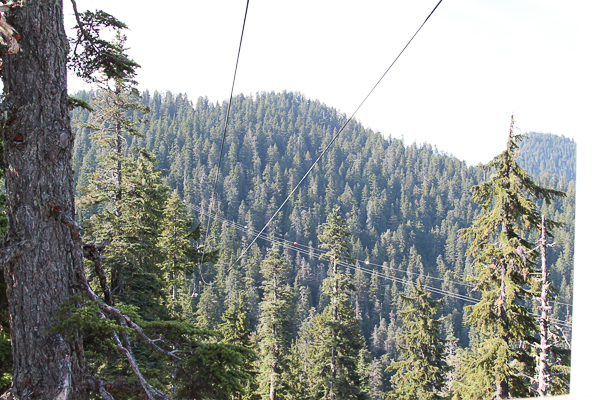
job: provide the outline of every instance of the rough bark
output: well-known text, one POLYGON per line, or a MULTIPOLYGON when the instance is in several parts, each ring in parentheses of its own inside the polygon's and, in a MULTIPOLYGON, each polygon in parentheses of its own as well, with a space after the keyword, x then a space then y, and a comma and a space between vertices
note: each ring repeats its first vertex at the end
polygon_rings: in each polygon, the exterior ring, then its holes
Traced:
POLYGON ((83 262, 82 250, 73 237, 68 225, 55 217, 57 211, 72 219, 74 212, 73 178, 71 161, 74 137, 71 131, 67 105, 66 63, 68 46, 63 24, 62 1, 48 0, 23 0, 19 6, 10 11, 7 20, 21 35, 20 46, 22 51, 8 56, 6 49, 2 50, 4 94, 2 105, 4 117, 2 128, 5 156, 8 226, 6 243, 19 243, 22 252, 6 262, 4 272, 7 285, 12 341, 13 365, 13 397, 21 399, 83 399, 88 397, 85 387, 83 351, 79 339, 48 333, 48 329, 56 323, 58 307, 73 293, 74 269, 83 262))

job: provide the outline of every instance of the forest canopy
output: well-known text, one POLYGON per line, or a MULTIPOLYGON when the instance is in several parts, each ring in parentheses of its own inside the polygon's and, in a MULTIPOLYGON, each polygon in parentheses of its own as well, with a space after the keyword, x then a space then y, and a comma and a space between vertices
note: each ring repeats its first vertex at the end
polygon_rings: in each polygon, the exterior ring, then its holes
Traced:
MULTIPOLYGON (((471 197, 471 188, 486 180, 485 170, 467 165, 427 144, 406 144, 397 139, 387 138, 352 121, 333 147, 255 245, 238 261, 239 255, 290 192, 326 144, 345 121, 345 115, 303 95, 285 92, 235 96, 233 101, 220 178, 217 184, 217 207, 209 230, 207 250, 218 251, 218 261, 190 268, 179 288, 188 299, 183 307, 188 320, 206 329, 219 329, 222 315, 242 296, 247 312, 249 331, 260 329, 265 282, 260 266, 274 242, 279 247, 284 260, 290 267, 287 278, 292 295, 287 332, 289 351, 307 353, 312 320, 329 305, 323 283, 332 271, 319 257, 319 227, 337 206, 348 224, 350 250, 355 262, 342 264, 356 288, 349 293, 372 370, 366 375, 381 377, 369 387, 372 396, 392 390, 392 371, 387 369, 399 355, 394 339, 403 327, 401 293, 409 293, 417 277, 435 299, 444 299, 439 315, 445 316, 442 336, 467 349, 473 338, 465 307, 480 300, 468 280, 475 275, 472 257, 465 253, 468 246, 459 232, 471 225, 481 212, 471 197)), ((212 192, 227 105, 200 98, 194 104, 183 94, 142 92, 139 101, 150 109, 139 129, 139 134, 128 138, 124 147, 136 157, 134 149, 141 148, 152 154, 166 184, 181 198, 195 223, 204 224, 212 192)), ((567 196, 550 204, 540 204, 542 213, 565 224, 555 231, 554 246, 549 249, 550 273, 558 292, 552 315, 567 331, 571 313, 575 182, 547 168, 533 175, 539 185, 567 192, 567 196)), ((80 109, 73 112, 74 129, 78 130, 74 158, 76 193, 82 198, 100 164, 101 150, 85 126, 90 114, 80 109)), ((529 145, 534 138, 523 141, 521 159, 530 159, 532 147, 556 160, 542 165, 567 165, 574 153, 560 154, 553 149, 561 139, 548 140, 543 147, 529 145)), ((78 208, 77 216, 82 225, 100 210, 93 208, 78 208)), ((92 104, 96 94, 82 91, 78 97, 92 104)), ((139 111, 130 111, 129 118, 141 118, 139 111)))

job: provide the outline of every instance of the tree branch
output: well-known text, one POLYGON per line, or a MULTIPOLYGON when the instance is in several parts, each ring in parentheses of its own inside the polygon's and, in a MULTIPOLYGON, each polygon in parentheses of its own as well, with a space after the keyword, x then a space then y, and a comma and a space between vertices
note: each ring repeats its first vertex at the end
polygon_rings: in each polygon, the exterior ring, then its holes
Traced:
POLYGON ((86 375, 86 386, 88 389, 98 393, 106 400, 114 400, 112 396, 108 393, 108 389, 114 392, 130 392, 134 393, 139 391, 141 389, 139 386, 127 384, 124 380, 120 381, 108 381, 104 379, 94 376, 90 375, 86 375))
POLYGON ((84 37, 90 44, 95 51, 97 51, 96 47, 95 47, 93 38, 90 37, 83 24, 81 20, 80 15, 77 9, 76 1, 75 0, 71 0, 72 5, 79 30, 84 37))
POLYGON ((98 244, 83 244, 83 251, 84 257, 93 262, 94 264, 96 274, 99 279, 101 287, 104 293, 104 300, 106 304, 113 306, 114 304, 112 293, 108 285, 106 275, 102 263, 106 257, 102 255, 104 249, 109 243, 108 239, 98 244))
MULTIPOLYGON (((109 318, 117 321, 123 326, 133 328, 139 336, 155 350, 178 361, 184 361, 171 352, 166 351, 156 345, 155 341, 147 337, 144 333, 141 327, 133 322, 130 318, 119 310, 107 304, 94 292, 90 286, 83 268, 83 263, 75 263, 75 276, 79 287, 87 296, 90 300, 99 302, 100 314, 100 318, 109 318)), ((111 331, 110 335, 120 353, 125 356, 138 382, 149 400, 170 400, 169 396, 155 389, 152 385, 148 384, 141 372, 131 349, 129 338, 126 332, 122 332, 120 339, 115 331, 111 331)), ((69 228, 74 241, 84 247, 81 237, 81 227, 71 218, 63 212, 58 202, 52 201, 48 203, 52 215, 59 220, 69 228)), ((107 390, 107 386, 104 386, 104 390, 98 387, 98 392, 106 399, 112 398, 107 390)), ((105 248, 102 243, 97 247, 93 244, 95 251, 99 248, 105 248)), ((56 400, 61 399, 57 396, 56 400)), ((91 251, 91 247, 87 248, 91 251)))

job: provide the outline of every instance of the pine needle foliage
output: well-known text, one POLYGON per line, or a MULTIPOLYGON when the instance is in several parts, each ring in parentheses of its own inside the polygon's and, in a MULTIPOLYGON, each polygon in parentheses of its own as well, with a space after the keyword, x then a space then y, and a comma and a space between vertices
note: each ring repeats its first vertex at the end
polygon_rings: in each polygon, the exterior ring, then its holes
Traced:
POLYGON ((350 293, 356 289, 352 282, 352 276, 341 270, 340 263, 344 261, 351 264, 349 240, 351 236, 346 221, 340 213, 339 207, 335 207, 319 230, 320 247, 328 251, 320 256, 330 262, 329 276, 323 282, 323 294, 331 299, 323 312, 314 318, 310 332, 313 340, 309 348, 308 355, 310 366, 308 375, 311 397, 315 399, 331 399, 335 398, 352 399, 366 399, 366 377, 359 374, 360 353, 364 346, 364 339, 360 331, 360 327, 350 300, 350 293))
MULTIPOLYGON (((192 275, 195 264, 195 250, 190 237, 192 232, 192 220, 188 217, 186 208, 176 191, 173 191, 164 206, 162 222, 157 244, 163 260, 160 266, 162 279, 165 284, 166 305, 170 315, 186 320, 184 313, 188 308, 185 303, 189 301, 189 295, 185 296, 185 290, 186 276, 192 275)), ((186 317, 191 318, 191 314, 186 317)))
POLYGON ((397 371, 392 380, 396 388, 388 394, 388 399, 409 400, 415 399, 426 400, 437 400, 443 398, 441 394, 444 387, 444 376, 447 369, 443 361, 445 349, 444 342, 440 337, 440 330, 443 319, 434 319, 442 305, 443 300, 433 300, 428 292, 424 290, 421 282, 418 278, 409 295, 400 295, 403 306, 399 313, 402 321, 402 329, 396 336, 396 344, 401 357, 399 361, 393 361, 387 371, 397 371))
POLYGON ((259 377, 260 393, 271 400, 275 400, 282 397, 282 393, 285 389, 285 383, 281 378, 286 366, 286 356, 289 352, 289 345, 288 341, 290 322, 290 313, 292 305, 292 294, 289 282, 290 266, 279 253, 277 248, 271 248, 261 266, 261 272, 263 276, 263 299, 259 305, 261 313, 258 331, 260 354, 260 373, 259 377))
POLYGON ((108 41, 102 37, 102 32, 108 30, 116 31, 119 35, 121 30, 127 29, 127 25, 113 16, 101 10, 80 12, 75 9, 75 15, 78 27, 76 37, 70 40, 71 44, 71 51, 69 55, 69 67, 81 78, 88 82, 96 82, 100 79, 126 79, 135 76, 135 72, 139 65, 127 56, 122 43, 108 41), (101 77, 97 78, 99 72, 101 77))
POLYGON ((244 389, 231 395, 233 399, 240 400, 257 391, 255 379, 257 373, 256 366, 257 356, 250 336, 251 332, 247 307, 241 292, 234 300, 230 302, 229 306, 222 316, 223 323, 220 326, 219 330, 222 336, 222 343, 243 347, 248 350, 241 353, 244 357, 243 363, 240 366, 240 371, 244 373, 247 378, 243 382, 244 389))
MULTIPOLYGON (((529 393, 525 375, 532 375, 531 367, 535 364, 528 350, 522 344, 526 341, 533 342, 536 329, 534 318, 525 303, 532 298, 532 273, 537 271, 536 265, 538 254, 535 244, 527 240, 528 233, 538 228, 541 220, 536 201, 551 202, 554 197, 566 195, 562 192, 537 186, 526 171, 517 164, 519 143, 524 137, 514 132, 514 119, 511 124, 506 150, 482 167, 490 176, 485 182, 472 188, 473 199, 480 205, 482 213, 472 226, 462 231, 463 238, 472 241, 467 253, 473 256, 474 262, 476 290, 481 292, 481 300, 469 308, 468 322, 478 337, 477 343, 471 345, 472 352, 467 358, 468 367, 463 370, 462 382, 457 387, 459 398, 478 398, 493 385, 493 399, 505 399, 509 397, 527 396, 529 393)), ((548 221, 549 228, 560 226, 558 222, 548 221)))

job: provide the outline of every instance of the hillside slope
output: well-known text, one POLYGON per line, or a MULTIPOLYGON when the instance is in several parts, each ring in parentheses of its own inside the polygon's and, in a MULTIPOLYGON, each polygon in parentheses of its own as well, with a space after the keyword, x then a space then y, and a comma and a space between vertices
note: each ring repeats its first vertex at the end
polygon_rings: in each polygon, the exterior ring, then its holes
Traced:
POLYGON ((531 174, 541 176, 547 174, 567 181, 576 181, 576 144, 573 139, 546 133, 540 133, 532 132, 525 135, 529 137, 524 140, 519 150, 520 153, 519 164, 527 170, 531 174))
MULTIPOLYGON (((421 274, 431 290, 444 291, 444 314, 451 315, 452 326, 464 346, 468 343, 468 328, 463 323, 465 306, 476 300, 467 283, 471 261, 465 254, 466 244, 459 238, 459 230, 469 225, 480 211, 471 200, 470 188, 483 180, 483 171, 435 150, 429 145, 406 144, 397 139, 388 139, 352 121, 267 230, 269 236, 289 241, 282 251, 291 265, 297 306, 293 319, 296 331, 309 316, 311 307, 321 310, 325 305, 320 285, 327 274, 326 264, 318 259, 317 228, 335 205, 339 205, 351 228, 353 256, 359 261, 348 269, 355 275, 356 292, 352 300, 373 356, 379 357, 391 351, 388 345, 398 326, 396 294, 404 290, 404 283, 421 274), (457 298, 458 293, 472 299, 457 298)), ((200 294, 195 305, 202 308, 202 290, 210 290, 220 306, 211 308, 217 322, 226 304, 241 290, 249 292, 250 310, 256 324, 261 283, 258 265, 270 243, 261 239, 239 263, 233 264, 244 246, 254 238, 253 231, 260 230, 291 191, 347 118, 338 111, 296 93, 282 92, 235 96, 224 149, 222 167, 217 188, 218 214, 210 233, 212 246, 222 249, 220 262, 195 273, 194 284, 200 294), (205 283, 219 282, 216 290, 205 283)), ((183 95, 146 93, 141 98, 153 110, 147 117, 149 123, 142 127, 144 138, 135 138, 129 146, 146 148, 156 155, 159 168, 164 169, 166 182, 178 191, 188 204, 207 211, 217 167, 227 105, 199 98, 195 106, 183 95)), ((545 208, 544 213, 567 224, 557 235, 549 259, 554 264, 553 277, 559 293, 555 316, 565 320, 570 314, 575 184, 545 176, 544 184, 567 191, 567 198, 545 208)), ((96 149, 86 130, 78 129, 74 161, 78 194, 87 183, 87 176, 96 166, 96 149)), ((525 160, 532 160, 536 144, 528 140, 521 151, 525 160)), ((86 120, 87 113, 77 109, 73 120, 86 120)), ((87 218, 90 211, 79 210, 79 220, 87 218)), ((80 93, 80 97, 89 99, 92 93, 80 93)))

